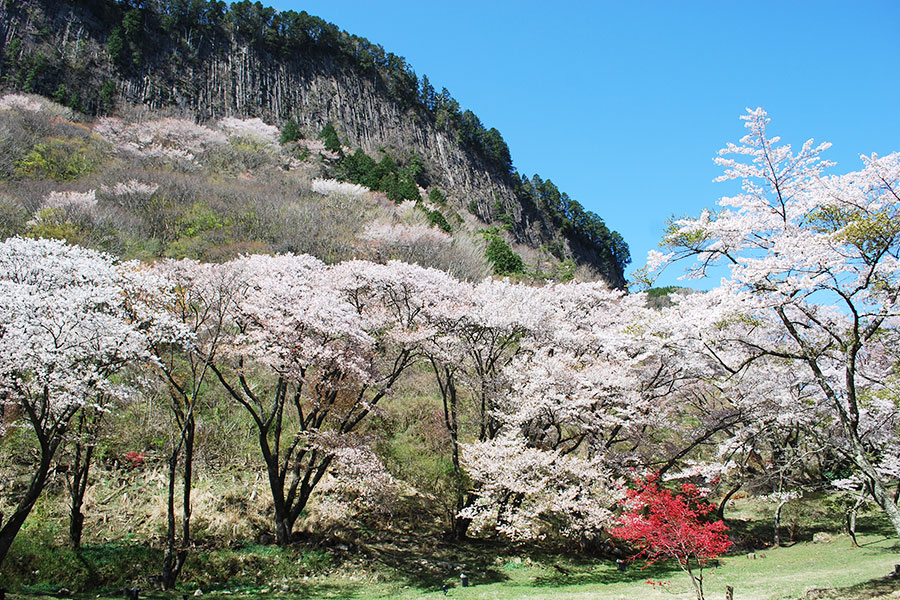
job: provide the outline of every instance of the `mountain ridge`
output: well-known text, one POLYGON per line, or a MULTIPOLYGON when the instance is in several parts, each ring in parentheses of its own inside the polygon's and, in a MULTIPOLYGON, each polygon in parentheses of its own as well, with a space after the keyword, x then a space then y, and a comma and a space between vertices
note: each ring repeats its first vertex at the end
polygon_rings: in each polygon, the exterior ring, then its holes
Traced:
POLYGON ((0 75, 6 87, 54 96, 87 113, 109 113, 130 105, 142 105, 154 110, 182 110, 200 122, 228 116, 257 117, 279 125, 292 118, 309 137, 331 122, 344 142, 370 153, 385 151, 396 157, 419 156, 423 162, 422 184, 441 189, 454 209, 470 211, 486 224, 505 225, 514 241, 545 250, 560 260, 569 258, 590 265, 614 287, 624 286, 624 267, 629 260, 627 245, 616 232, 609 232, 600 218, 559 192, 551 182, 517 175, 507 148, 497 129, 486 130, 472 111, 463 111, 445 88, 439 95, 424 76, 421 81, 405 60, 306 13, 282 13, 245 1, 226 8, 222 2, 168 0, 155 3, 155 8, 137 8, 109 0, 68 2, 0 0, 0 38, 4 44, 0 75))

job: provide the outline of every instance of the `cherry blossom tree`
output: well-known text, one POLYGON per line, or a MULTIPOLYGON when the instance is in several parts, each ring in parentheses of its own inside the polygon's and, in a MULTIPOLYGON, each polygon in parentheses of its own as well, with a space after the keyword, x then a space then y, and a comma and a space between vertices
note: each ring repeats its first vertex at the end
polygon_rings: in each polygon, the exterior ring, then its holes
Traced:
POLYGON ((334 443, 334 438, 353 433, 412 362, 415 337, 420 335, 416 322, 420 309, 415 274, 407 264, 378 265, 357 261, 330 269, 310 256, 283 255, 274 257, 252 256, 233 261, 221 267, 243 281, 243 288, 230 312, 229 322, 233 332, 227 348, 211 366, 227 392, 248 411, 256 426, 274 503, 276 542, 289 544, 295 523, 317 485, 328 472, 337 454, 328 448, 348 446, 334 443))
POLYGON ((616 486, 617 476, 606 467, 602 458, 584 453, 568 453, 563 449, 547 449, 529 446, 526 439, 511 431, 491 440, 463 445, 463 466, 475 485, 471 502, 460 511, 460 516, 467 520, 469 528, 476 531, 497 532, 511 539, 522 540, 542 539, 550 535, 560 535, 579 542, 591 540, 611 522, 613 515, 610 509, 622 497, 616 486))
POLYGON ((123 279, 110 256, 93 251, 66 245, 58 241, 12 238, 0 243, 0 398, 4 410, 19 410, 21 426, 30 428, 36 439, 38 461, 23 494, 13 501, 18 504, 0 528, 0 562, 4 559, 14 538, 52 475, 54 458, 64 440, 72 418, 81 408, 97 403, 98 396, 117 397, 128 393, 109 378, 131 361, 146 359, 140 336, 126 317, 123 279))
POLYGON ((879 395, 895 364, 881 359, 878 346, 897 337, 900 282, 900 154, 863 156, 863 169, 845 175, 825 176, 824 170, 833 165, 819 156, 829 146, 808 141, 796 152, 766 132, 769 120, 761 108, 742 117, 749 132, 738 144, 727 144, 715 161, 726 169, 720 180, 741 179, 742 193, 721 199, 718 211, 704 211, 699 217, 674 220, 663 241, 672 252, 651 257, 658 267, 686 257, 695 259, 690 275, 703 276, 712 265, 727 265, 731 275, 708 297, 718 304, 715 326, 707 330, 709 348, 732 373, 751 367, 762 356, 778 357, 806 370, 821 392, 821 401, 840 426, 844 440, 843 455, 854 465, 872 496, 900 535, 900 511, 887 489, 885 465, 896 461, 896 429, 883 429, 877 446, 870 431, 874 413, 883 412, 886 404, 896 413, 896 398, 879 395))
POLYGON ((495 438, 501 429, 493 411, 501 394, 502 371, 520 350, 520 343, 525 337, 539 330, 546 321, 547 307, 541 302, 539 293, 533 288, 503 280, 486 279, 475 287, 460 285, 454 301, 441 304, 430 316, 437 333, 422 348, 431 365, 442 399, 444 423, 451 441, 451 456, 456 482, 457 508, 453 526, 453 534, 464 539, 471 519, 461 512, 474 499, 467 488, 460 452, 463 437, 482 442, 495 438))
POLYGON ((196 164, 196 156, 211 148, 228 143, 228 135, 186 119, 168 118, 132 123, 128 123, 117 117, 103 117, 94 124, 93 131, 112 145, 120 153, 129 157, 188 165, 196 164))
POLYGON ((167 400, 173 426, 170 451, 168 456, 167 525, 161 578, 164 589, 173 589, 184 565, 191 542, 191 498, 197 415, 203 392, 213 374, 210 369, 225 335, 226 316, 233 303, 233 294, 242 291, 241 282, 232 280, 229 272, 212 265, 189 260, 160 262, 148 268, 135 265, 127 271, 130 305, 133 317, 140 324, 147 350, 154 358, 152 371, 167 400), (176 535, 176 486, 179 463, 182 471, 182 507, 180 535, 176 535))
POLYGON ((653 316, 642 295, 626 296, 601 284, 561 284, 530 291, 539 306, 534 314, 539 317, 516 342, 516 353, 502 368, 490 406, 492 423, 484 440, 464 445, 464 464, 476 484, 474 501, 464 512, 481 531, 493 527, 505 535, 524 538, 560 534, 585 542, 596 538, 612 516, 608 509, 618 496, 617 481, 625 470, 646 460, 638 451, 651 428, 663 428, 670 413, 651 391, 663 370, 653 363, 654 354, 649 349, 660 344, 637 326, 653 316), (544 477, 546 485, 532 485, 530 479, 544 477))

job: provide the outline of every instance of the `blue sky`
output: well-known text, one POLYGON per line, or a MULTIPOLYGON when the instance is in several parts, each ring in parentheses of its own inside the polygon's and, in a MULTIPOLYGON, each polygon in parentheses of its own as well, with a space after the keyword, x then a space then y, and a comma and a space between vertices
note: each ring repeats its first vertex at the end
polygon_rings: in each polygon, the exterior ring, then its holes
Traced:
MULTIPOLYGON (((669 214, 694 214, 735 189, 711 182, 720 172, 711 159, 727 141, 738 141, 744 131, 739 118, 746 107, 763 106, 772 119, 769 131, 797 147, 810 137, 835 144, 826 156, 838 162, 835 173, 858 169, 858 154, 900 152, 900 1, 595 2, 481 1, 432 2, 410 1, 275 0, 275 8, 305 10, 406 58, 420 76, 426 75, 438 89, 446 86, 463 107, 473 110, 487 127, 496 127, 506 139, 518 172, 540 175, 601 216, 630 243, 634 268, 643 265, 648 249, 655 248, 669 214)), ((662 277, 660 285, 676 283, 677 271, 662 277)))

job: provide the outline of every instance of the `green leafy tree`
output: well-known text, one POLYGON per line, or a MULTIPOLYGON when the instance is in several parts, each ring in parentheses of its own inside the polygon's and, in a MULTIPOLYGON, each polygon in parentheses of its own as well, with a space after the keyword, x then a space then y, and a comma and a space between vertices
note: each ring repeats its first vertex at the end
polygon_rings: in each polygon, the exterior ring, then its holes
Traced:
POLYGON ((64 83, 60 83, 55 91, 52 96, 52 99, 59 104, 65 105, 68 97, 68 91, 67 87, 64 83))
POLYGON ((120 27, 115 27, 111 32, 107 40, 106 48, 112 62, 117 63, 121 63, 125 48, 125 41, 122 35, 122 31, 120 27))
POLYGON ((140 9, 135 8, 126 12, 122 20, 122 29, 127 40, 131 42, 137 41, 143 33, 143 16, 140 9))

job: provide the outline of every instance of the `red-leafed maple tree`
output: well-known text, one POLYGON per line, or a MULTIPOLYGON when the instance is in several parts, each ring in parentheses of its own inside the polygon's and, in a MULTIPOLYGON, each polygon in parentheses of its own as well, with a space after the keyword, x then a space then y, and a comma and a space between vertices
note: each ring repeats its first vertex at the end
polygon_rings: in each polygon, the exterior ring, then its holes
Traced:
POLYGON ((706 500, 700 490, 692 484, 682 484, 680 495, 658 486, 658 476, 654 475, 636 482, 636 488, 627 490, 628 499, 626 512, 620 517, 620 525, 610 530, 611 535, 642 547, 636 557, 645 558, 647 566, 659 560, 674 559, 690 578, 698 599, 703 600, 703 570, 710 560, 716 558, 728 549, 732 544, 725 532, 727 528, 722 521, 710 521, 706 517, 716 508, 706 500))

